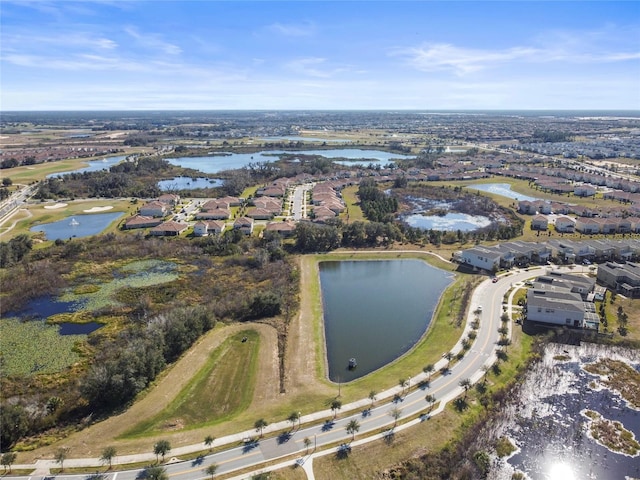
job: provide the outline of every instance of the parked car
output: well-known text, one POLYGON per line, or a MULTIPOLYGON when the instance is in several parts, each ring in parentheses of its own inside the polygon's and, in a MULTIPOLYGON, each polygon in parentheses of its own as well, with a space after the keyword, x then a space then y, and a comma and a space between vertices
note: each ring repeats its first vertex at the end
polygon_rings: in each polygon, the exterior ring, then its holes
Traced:
POLYGON ((496 276, 492 277, 492 283, 497 283, 498 281, 498 277, 494 277, 496 276))

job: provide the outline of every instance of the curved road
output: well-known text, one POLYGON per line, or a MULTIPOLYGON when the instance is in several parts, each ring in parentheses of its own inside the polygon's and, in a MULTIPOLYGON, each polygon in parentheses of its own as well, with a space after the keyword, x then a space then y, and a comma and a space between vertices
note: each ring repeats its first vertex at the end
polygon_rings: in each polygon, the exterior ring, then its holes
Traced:
MULTIPOLYGON (((458 383, 464 378, 476 383, 484 374, 484 366, 490 366, 494 361, 499 337, 500 317, 503 311, 503 298, 512 285, 546 272, 546 266, 535 270, 510 272, 502 276, 493 284, 488 278, 478 286, 472 295, 467 325, 459 341, 451 351, 454 355, 462 349, 461 341, 468 332, 477 306, 482 308, 477 336, 471 348, 461 360, 455 363, 448 372, 433 379, 428 387, 420 386, 420 382, 428 378, 423 372, 409 380, 409 392, 405 394, 399 386, 378 394, 378 406, 370 408, 371 402, 367 399, 343 406, 343 411, 354 412, 333 421, 334 414, 329 410, 303 416, 300 423, 292 426, 290 422, 279 422, 268 426, 263 433, 273 432, 279 435, 257 439, 257 433, 252 430, 215 440, 214 447, 229 445, 241 445, 190 461, 184 462, 178 460, 180 455, 206 450, 204 443, 173 449, 168 456, 172 459, 166 467, 167 472, 173 480, 196 480, 208 478, 203 469, 215 462, 218 466, 217 474, 221 474, 254 467, 288 457, 282 466, 293 464, 296 460, 304 466, 309 478, 313 478, 311 462, 313 456, 336 452, 336 447, 315 453, 316 449, 324 445, 349 444, 356 445, 378 439, 385 434, 412 426, 426 419, 430 406, 425 399, 426 394, 435 395, 437 408, 428 414, 434 415, 440 412, 446 403, 461 394, 463 390, 458 383), (357 441, 351 443, 351 435, 346 432, 346 425, 355 418, 360 425, 357 441), (400 412, 399 421, 407 417, 418 416, 411 421, 396 427, 390 411, 397 408, 400 412), (308 449, 303 442, 306 437, 312 442, 308 449), (366 434, 383 429, 383 434, 366 434), (402 398, 393 402, 399 394, 402 398), (243 439, 255 439, 243 443, 243 439), (305 422, 314 425, 304 426, 305 422)), ((14 469, 35 468, 34 475, 21 477, 29 480, 48 476, 48 469, 60 467, 54 460, 42 460, 33 465, 14 465, 14 469)), ((155 461, 155 456, 150 453, 117 457, 112 463, 123 464, 134 462, 155 461)), ((65 467, 79 466, 105 469, 99 459, 66 459, 65 467)), ((141 477, 141 469, 110 473, 104 476, 109 480, 134 480, 141 477)), ((75 480, 88 475, 55 475, 58 480, 75 480)), ((435 366, 435 372, 448 365, 444 357, 435 366)), ((247 478, 247 474, 237 478, 247 478)))

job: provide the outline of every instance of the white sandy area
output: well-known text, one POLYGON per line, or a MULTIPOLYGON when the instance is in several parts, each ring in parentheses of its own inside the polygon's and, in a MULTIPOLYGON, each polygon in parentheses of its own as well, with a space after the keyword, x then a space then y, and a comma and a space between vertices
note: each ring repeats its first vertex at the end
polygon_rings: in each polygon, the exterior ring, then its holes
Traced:
POLYGON ((68 204, 64 203, 57 203, 54 205, 45 205, 44 208, 47 209, 57 209, 62 208, 68 206, 68 204))
POLYGON ((92 207, 91 209, 83 210, 83 212, 88 213, 92 213, 104 211, 108 210, 113 209, 113 206, 103 206, 101 207, 92 207))

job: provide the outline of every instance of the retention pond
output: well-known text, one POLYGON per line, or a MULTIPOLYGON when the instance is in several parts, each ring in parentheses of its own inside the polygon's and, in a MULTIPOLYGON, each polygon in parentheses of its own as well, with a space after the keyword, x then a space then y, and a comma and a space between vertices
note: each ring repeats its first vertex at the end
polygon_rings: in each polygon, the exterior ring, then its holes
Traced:
POLYGON ((320 276, 324 314, 324 323, 329 379, 336 382, 345 382, 359 378, 391 362, 411 349, 428 329, 441 294, 452 281, 451 273, 433 267, 421 260, 401 259, 374 261, 326 261, 320 263, 320 276), (357 362, 357 368, 349 368, 349 361, 353 357, 357 362))

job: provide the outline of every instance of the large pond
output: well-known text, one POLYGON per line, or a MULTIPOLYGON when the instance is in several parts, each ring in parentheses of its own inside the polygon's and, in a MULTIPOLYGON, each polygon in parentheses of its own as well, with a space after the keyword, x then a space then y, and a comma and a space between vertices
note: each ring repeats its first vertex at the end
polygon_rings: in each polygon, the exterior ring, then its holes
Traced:
POLYGON ((411 349, 427 330, 441 294, 453 279, 451 275, 420 260, 397 260, 365 261, 328 261, 319 263, 324 316, 324 325, 329 378, 335 382, 346 382, 363 376, 386 365, 411 349), (357 359, 357 368, 349 370, 349 358, 357 359))
POLYGON ((120 163, 125 160, 126 156, 116 156, 114 157, 108 157, 103 159, 97 160, 88 161, 88 166, 73 170, 49 174, 46 178, 57 177, 61 177, 64 175, 72 173, 81 173, 97 171, 104 170, 108 170, 112 166, 120 163))
POLYGON ((182 176, 171 179, 162 180, 158 182, 158 188, 162 191, 169 191, 188 190, 212 188, 222 186, 223 181, 219 179, 200 178, 184 177, 182 176))
POLYGON ((499 195, 516 200, 521 201, 533 201, 538 200, 537 198, 525 195, 511 190, 511 185, 507 183, 489 183, 485 184, 471 184, 467 186, 468 189, 473 190, 479 190, 484 192, 491 193, 499 195))
MULTIPOLYGON (((595 439, 591 431, 591 424, 586 414, 589 409, 609 421, 616 421, 640 441, 640 410, 629 403, 631 392, 626 399, 610 382, 616 382, 615 375, 599 376, 584 369, 589 365, 597 365, 604 361, 618 361, 640 372, 640 356, 637 351, 614 347, 586 343, 580 346, 551 344, 547 347, 542 360, 528 373, 514 402, 504 406, 501 411, 502 418, 497 434, 507 436, 517 445, 518 451, 505 462, 498 462, 498 470, 493 478, 510 479, 514 471, 524 472, 529 479, 571 480, 640 478, 640 454, 630 455, 611 450, 595 439)), ((627 382, 638 382, 629 378, 627 382)), ((634 403, 639 404, 637 396, 634 403)))
POLYGON ((280 136, 264 137, 260 140, 267 141, 282 141, 299 142, 297 141, 306 142, 311 142, 344 143, 348 143, 353 140, 344 139, 328 138, 314 137, 296 136, 290 135, 288 136, 280 136))
POLYGON ((317 155, 332 159, 340 159, 335 163, 346 164, 367 164, 371 163, 383 166, 393 163, 393 159, 401 159, 414 158, 409 156, 375 150, 351 149, 327 149, 325 150, 303 150, 287 152, 280 150, 264 151, 253 153, 233 153, 200 157, 183 157, 166 159, 170 163, 180 167, 198 170, 204 173, 216 173, 224 170, 237 169, 244 167, 252 163, 263 162, 275 162, 281 154, 288 153, 294 155, 317 155))
POLYGON ((109 213, 79 215, 68 217, 58 221, 34 226, 30 231, 39 232, 44 232, 47 240, 64 240, 72 238, 78 238, 90 236, 98 234, 104 230, 114 221, 125 214, 121 212, 113 212, 109 213))

